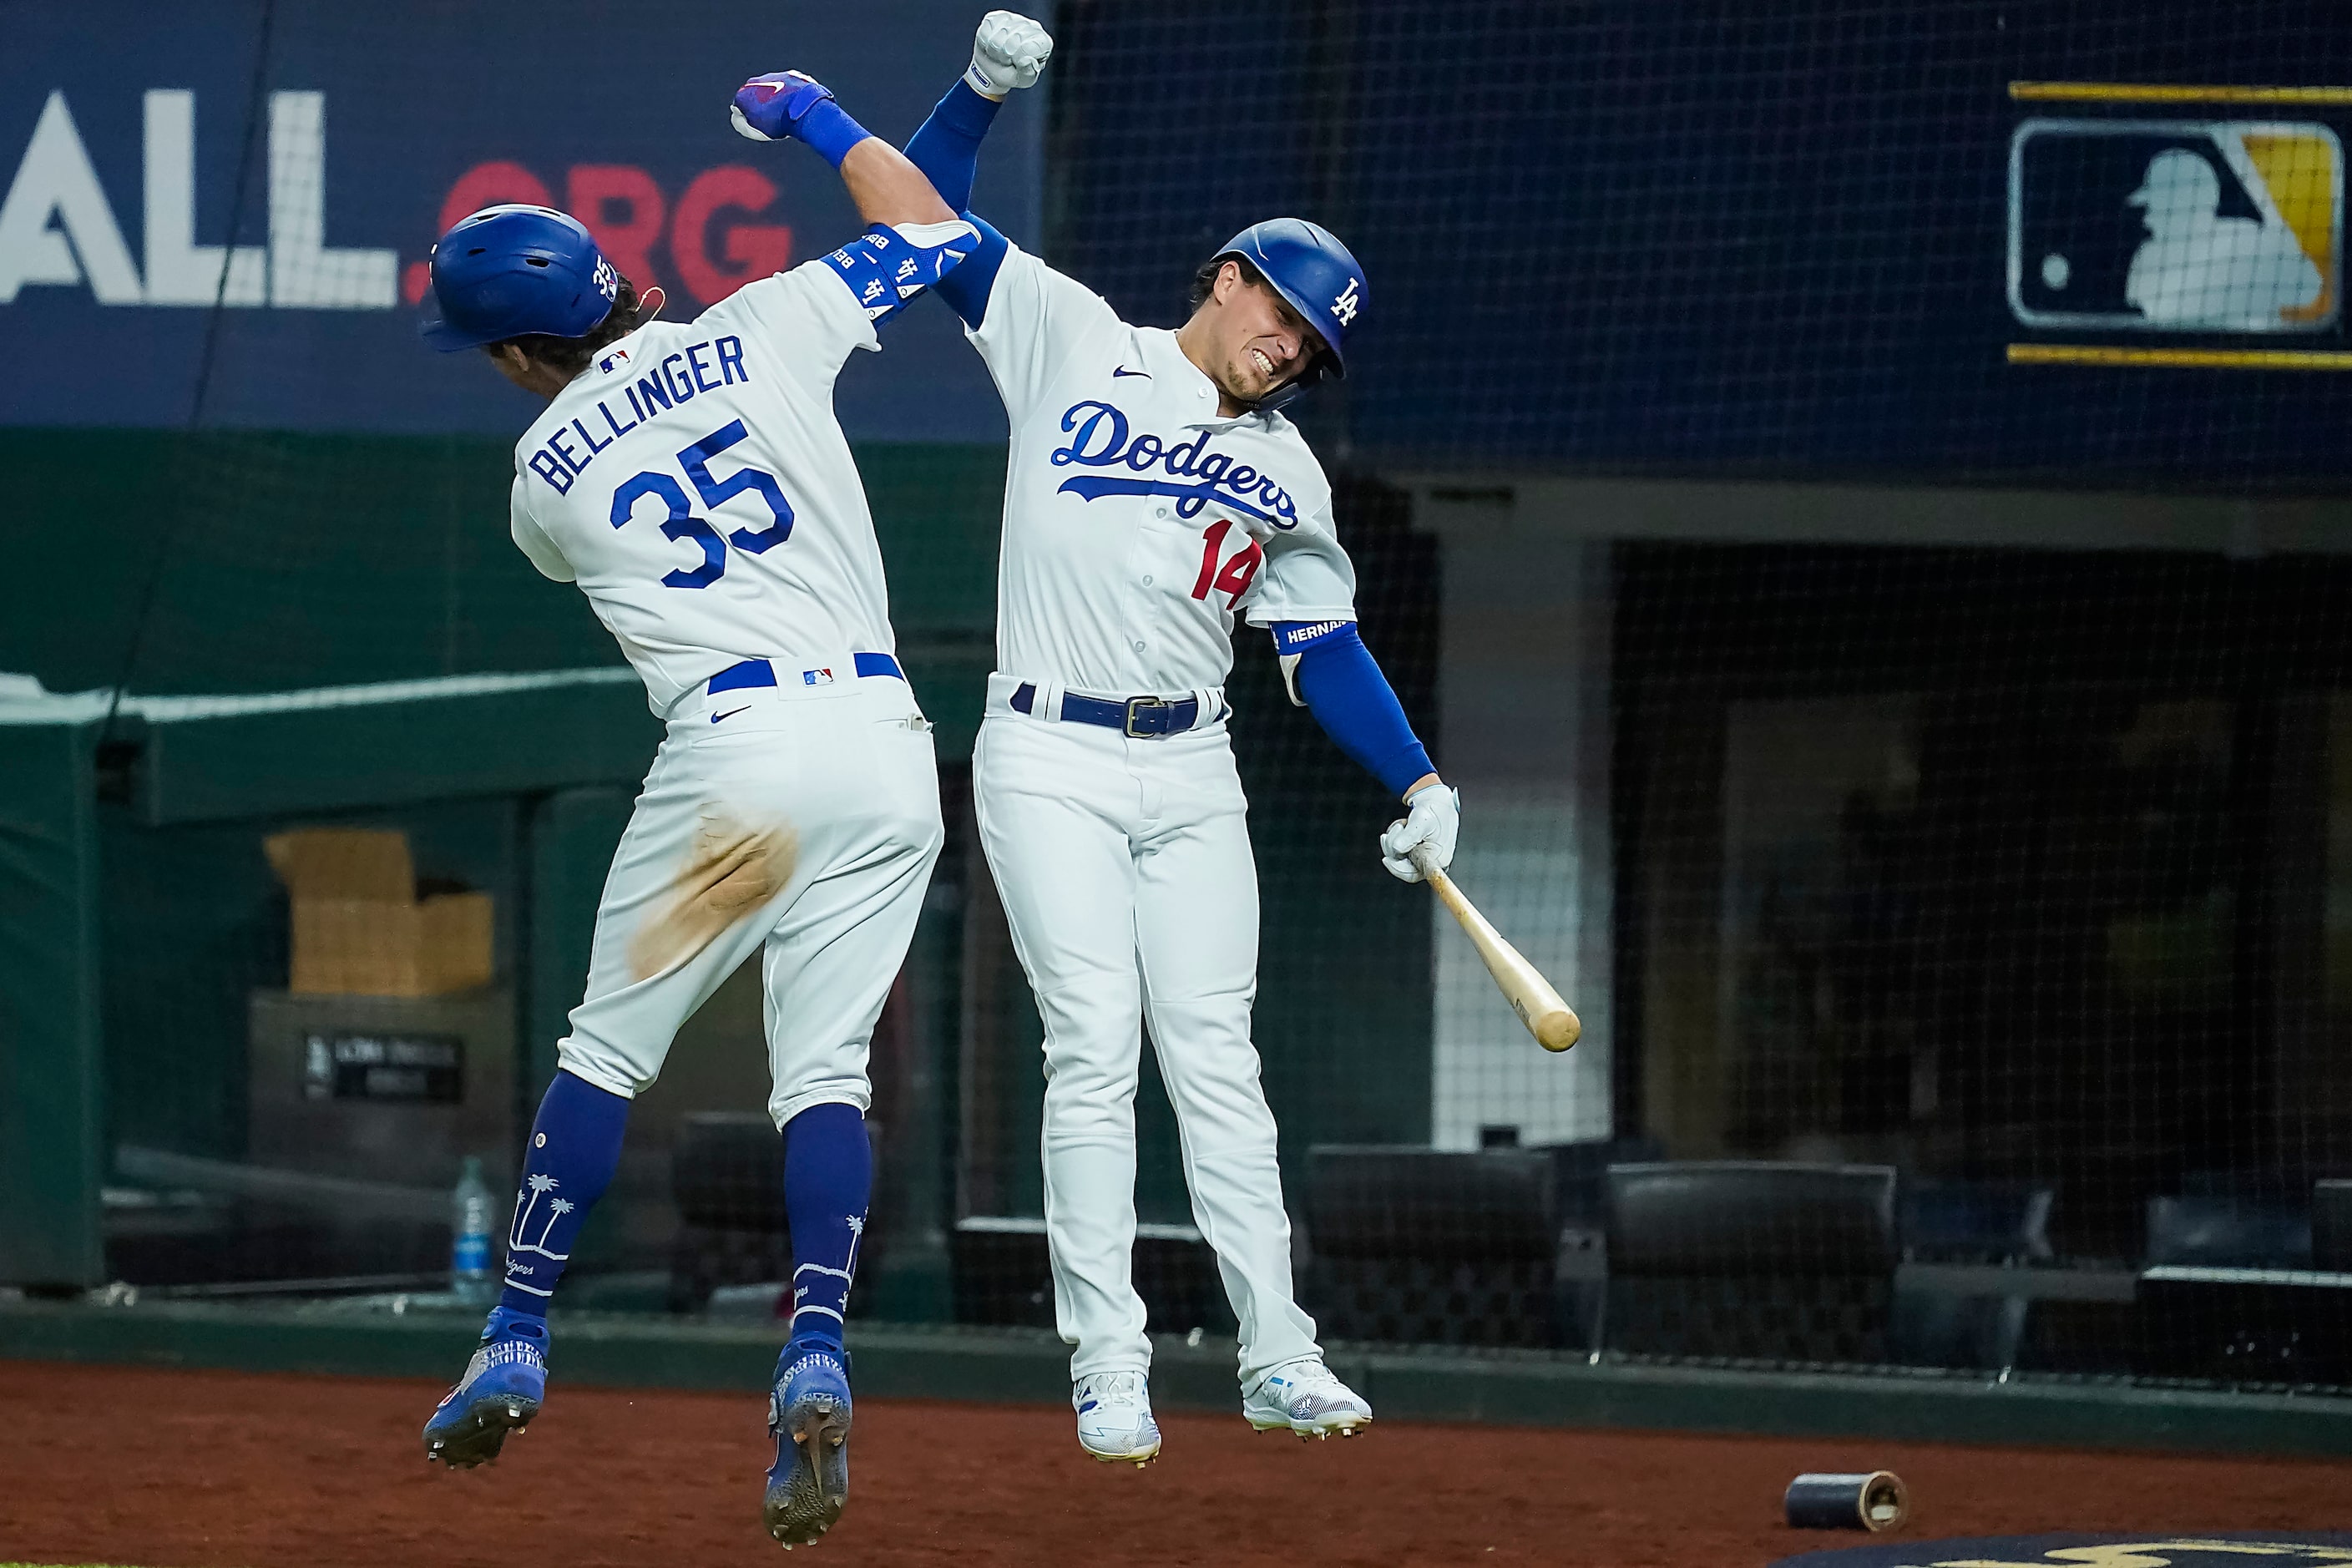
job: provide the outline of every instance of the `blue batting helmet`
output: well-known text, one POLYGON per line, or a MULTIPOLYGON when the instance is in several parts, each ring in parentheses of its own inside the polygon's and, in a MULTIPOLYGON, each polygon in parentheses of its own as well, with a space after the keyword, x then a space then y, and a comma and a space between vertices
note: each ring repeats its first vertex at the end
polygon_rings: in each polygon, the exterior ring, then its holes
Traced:
MULTIPOLYGON (((1345 377, 1344 339, 1369 298, 1363 270, 1348 248, 1332 233, 1309 221, 1286 217, 1259 222, 1239 232, 1212 260, 1234 257, 1244 258, 1322 339, 1328 348, 1328 374, 1336 378, 1345 377)), ((1320 379, 1328 368, 1320 358, 1298 381, 1304 383, 1320 379)))
POLYGON ((431 260, 432 289, 441 318, 421 324, 420 333, 444 352, 472 348, 524 334, 583 337, 604 321, 618 296, 619 278, 580 221, 553 208, 515 203, 488 207, 459 220, 436 245, 431 260))

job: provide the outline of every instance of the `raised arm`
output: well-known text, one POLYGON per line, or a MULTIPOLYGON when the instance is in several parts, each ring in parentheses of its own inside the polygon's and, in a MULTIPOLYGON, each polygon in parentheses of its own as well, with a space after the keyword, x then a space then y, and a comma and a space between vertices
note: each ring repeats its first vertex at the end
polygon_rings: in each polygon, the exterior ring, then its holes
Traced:
POLYGON ((862 217, 869 225, 926 225, 953 221, 957 215, 921 172, 897 149, 869 133, 840 107, 830 89, 801 72, 788 71, 754 78, 736 93, 731 116, 738 132, 753 140, 797 139, 808 144, 835 166, 862 217))
POLYGON ((1054 41, 1039 23, 1013 12, 991 11, 976 31, 971 64, 943 97, 907 145, 907 154, 949 205, 973 222, 982 240, 975 255, 935 289, 971 328, 980 328, 1007 247, 1003 236, 968 210, 981 144, 1004 99, 1013 91, 1034 86, 1051 55, 1054 41))
POLYGON ((859 213, 868 223, 896 226, 903 224, 926 225, 953 221, 956 216, 919 170, 896 148, 881 139, 869 136, 852 148, 838 169, 859 213))
POLYGON ((1053 39, 1041 24, 1014 13, 999 10, 986 14, 976 32, 971 63, 907 144, 907 155, 921 169, 949 205, 961 212, 968 208, 980 145, 1001 106, 1011 92, 1035 85, 1053 50, 1053 39))

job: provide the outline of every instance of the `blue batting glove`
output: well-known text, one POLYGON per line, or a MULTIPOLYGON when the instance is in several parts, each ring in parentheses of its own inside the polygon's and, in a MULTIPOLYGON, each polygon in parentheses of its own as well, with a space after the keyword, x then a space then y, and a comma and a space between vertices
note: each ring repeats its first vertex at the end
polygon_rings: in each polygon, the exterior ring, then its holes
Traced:
POLYGON ((794 135, 801 121, 815 105, 835 100, 831 90, 803 72, 786 71, 754 77, 735 93, 730 116, 739 133, 756 141, 781 140, 794 135))

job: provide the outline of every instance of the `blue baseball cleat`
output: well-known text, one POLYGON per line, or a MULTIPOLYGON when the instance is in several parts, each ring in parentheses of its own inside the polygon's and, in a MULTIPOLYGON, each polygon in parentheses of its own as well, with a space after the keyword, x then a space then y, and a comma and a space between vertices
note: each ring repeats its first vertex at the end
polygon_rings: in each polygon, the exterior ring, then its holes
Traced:
POLYGON ((500 1307, 490 1311, 478 1346, 459 1382, 444 1398, 423 1430, 428 1461, 438 1460, 452 1468, 469 1468, 498 1458, 509 1431, 520 1432, 538 1413, 545 1396, 547 1329, 544 1320, 500 1307))
POLYGON ((787 1548, 814 1542, 838 1520, 845 1505, 848 1484, 846 1444, 851 1424, 851 1403, 845 1353, 825 1345, 795 1343, 787 1345, 779 1361, 772 1396, 770 1428, 776 1444, 775 1462, 769 1472, 763 1515, 771 1535, 787 1548))

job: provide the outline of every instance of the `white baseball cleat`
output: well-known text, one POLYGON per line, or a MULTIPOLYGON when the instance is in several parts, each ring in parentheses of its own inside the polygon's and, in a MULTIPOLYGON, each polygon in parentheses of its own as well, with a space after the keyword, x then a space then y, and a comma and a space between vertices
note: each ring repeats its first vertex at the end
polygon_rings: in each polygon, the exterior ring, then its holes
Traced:
POLYGON ((1244 1415, 1259 1432, 1287 1428, 1303 1438, 1327 1438, 1335 1432, 1348 1438, 1374 1419, 1369 1403, 1334 1375, 1318 1357, 1285 1364, 1269 1372, 1255 1388, 1244 1394, 1244 1415))
POLYGON ((1074 1382, 1072 1402, 1076 1411, 1079 1442, 1088 1455, 1103 1462, 1129 1462, 1141 1468, 1160 1452, 1161 1437, 1150 1411, 1146 1373, 1139 1372, 1105 1372, 1087 1375, 1074 1382))

